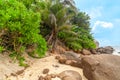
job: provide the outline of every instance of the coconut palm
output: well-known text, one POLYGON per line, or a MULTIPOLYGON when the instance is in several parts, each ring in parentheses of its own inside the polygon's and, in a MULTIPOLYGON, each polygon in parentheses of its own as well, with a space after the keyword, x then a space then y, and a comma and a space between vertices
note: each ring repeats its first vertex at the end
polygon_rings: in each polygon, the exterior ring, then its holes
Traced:
MULTIPOLYGON (((40 32, 46 39, 48 43, 48 45, 51 45, 52 50, 54 50, 56 46, 57 42, 57 41, 61 40, 64 43, 70 48, 75 49, 82 49, 83 45, 84 42, 87 41, 88 43, 85 44, 89 44, 88 40, 90 39, 88 37, 86 41, 86 36, 89 37, 90 29, 89 27, 90 25, 89 21, 90 17, 86 14, 83 12, 79 12, 75 6, 74 0, 41 0, 40 2, 36 0, 35 2, 32 2, 32 6, 31 6, 34 11, 40 12, 41 16, 41 20, 42 18, 40 25, 41 26, 40 29, 41 32, 40 32), (85 35, 85 38, 82 36, 85 35)), ((90 36, 91 38, 91 33, 90 36)))
POLYGON ((71 31, 72 25, 70 23, 70 19, 73 17, 74 13, 73 14, 74 10, 73 12, 71 7, 71 13, 68 11, 70 11, 70 7, 72 6, 65 6, 69 4, 67 4, 65 5, 64 3, 59 0, 51 0, 47 2, 48 5, 46 7, 42 13, 43 13, 42 16, 42 21, 44 21, 40 24, 42 24, 44 29, 42 30, 46 29, 50 29, 45 31, 48 31, 48 34, 45 34, 45 35, 47 39, 48 44, 49 44, 51 45, 53 50, 54 50, 57 43, 58 37, 58 33, 61 31, 65 30, 67 32, 71 32, 69 31, 73 32, 71 31))

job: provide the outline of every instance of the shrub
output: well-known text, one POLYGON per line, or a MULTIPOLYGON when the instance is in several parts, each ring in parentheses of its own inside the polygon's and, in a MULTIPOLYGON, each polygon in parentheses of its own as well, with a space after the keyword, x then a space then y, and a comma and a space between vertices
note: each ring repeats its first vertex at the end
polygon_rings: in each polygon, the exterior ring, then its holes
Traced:
POLYGON ((3 46, 0 46, 0 53, 4 50, 3 46))
POLYGON ((75 32, 71 31, 61 31, 58 33, 58 37, 61 38, 59 39, 63 41, 68 48, 75 50, 75 51, 83 49, 82 48, 81 43, 81 39, 79 39, 77 34, 75 32))
POLYGON ((11 56, 15 55, 16 58, 22 60, 20 61, 24 61, 23 56, 22 58, 22 54, 29 45, 35 45, 34 49, 32 51, 33 54, 32 54, 34 57, 34 54, 38 56, 38 57, 42 57, 45 53, 46 49, 46 42, 39 33, 40 32, 39 29, 40 17, 40 13, 36 13, 31 10, 28 10, 24 5, 24 4, 15 0, 0 0, 0 38, 1 38, 0 42, 1 50, 3 46, 6 50, 10 50, 12 52, 11 56))
POLYGON ((94 44, 94 39, 91 33, 85 29, 81 27, 76 29, 79 31, 77 32, 78 34, 79 39, 81 39, 80 45, 81 44, 83 48, 88 49, 95 49, 96 47, 95 42, 94 44))
POLYGON ((66 44, 66 46, 76 51, 79 50, 84 49, 82 48, 88 49, 92 49, 96 48, 96 46, 94 42, 94 40, 92 36, 92 34, 91 34, 86 30, 82 28, 77 28, 74 26, 73 25, 73 29, 69 31, 61 31, 58 33, 58 37, 66 44))

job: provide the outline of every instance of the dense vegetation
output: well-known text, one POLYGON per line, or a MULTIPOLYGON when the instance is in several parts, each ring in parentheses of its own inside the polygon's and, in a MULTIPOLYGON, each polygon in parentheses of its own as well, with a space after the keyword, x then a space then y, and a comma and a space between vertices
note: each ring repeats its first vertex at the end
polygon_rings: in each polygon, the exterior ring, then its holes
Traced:
POLYGON ((73 0, 0 0, 0 52, 9 51, 12 53, 9 55, 15 59, 18 59, 21 65, 24 65, 23 61, 25 60, 23 56, 23 54, 26 50, 30 56, 35 57, 43 57, 47 49, 47 46, 53 50, 51 51, 54 51, 59 41, 66 45, 67 47, 76 51, 78 50, 82 50, 84 48, 88 49, 92 49, 96 47, 95 46, 94 40, 91 33, 89 32, 91 31, 90 26, 90 21, 89 23, 90 18, 85 12, 81 12, 77 9, 73 0))
POLYGON ((48 45, 51 45, 53 51, 55 49, 58 41, 60 41, 64 43, 65 45, 71 49, 76 50, 80 50, 84 48, 91 49, 91 48, 95 48, 94 40, 91 33, 90 32, 90 21, 89 23, 90 18, 85 12, 81 12, 78 10, 77 9, 73 0, 49 0, 41 3, 47 4, 43 6, 38 8, 40 9, 39 11, 42 15, 41 20, 42 18, 41 29, 41 34, 46 38, 48 45), (42 12, 41 10, 42 8, 42 12))
POLYGON ((3 50, 7 50, 11 51, 11 52, 10 56, 14 58, 15 59, 19 59, 21 65, 25 65, 22 62, 24 61, 24 57, 22 57, 22 55, 27 47, 28 49, 29 47, 29 52, 33 54, 35 54, 41 57, 45 54, 46 48, 46 43, 44 39, 39 33, 40 29, 39 31, 40 15, 40 13, 36 13, 31 10, 28 10, 24 5, 24 4, 19 2, 15 0, 1 0, 0 3, 0 40, 0 45, 1 51, 3 50), (31 48, 31 52, 30 49, 30 47, 31 48), (31 47, 32 46, 32 49, 31 47))

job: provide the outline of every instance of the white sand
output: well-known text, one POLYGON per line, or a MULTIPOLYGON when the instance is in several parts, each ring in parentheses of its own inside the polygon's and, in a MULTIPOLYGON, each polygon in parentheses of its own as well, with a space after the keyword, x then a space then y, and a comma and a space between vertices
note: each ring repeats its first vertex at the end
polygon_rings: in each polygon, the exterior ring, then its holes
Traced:
MULTIPOLYGON (((30 58, 26 59, 30 62, 28 63, 31 64, 30 67, 29 67, 21 74, 17 76, 10 76, 10 73, 14 73, 18 71, 18 70, 22 70, 24 68, 22 67, 21 67, 16 64, 10 63, 9 62, 11 59, 7 56, 2 56, 0 53, 0 80, 38 80, 38 77, 41 75, 45 76, 42 74, 42 71, 46 68, 48 68, 50 70, 49 74, 57 74, 65 70, 73 70, 79 72, 82 77, 82 80, 87 80, 83 75, 82 69, 74 67, 67 65, 59 64, 55 58, 54 60, 54 56, 46 57, 47 58, 37 59, 30 58), (6 74, 8 77, 7 79, 5 76, 6 74)), ((53 78, 55 79, 51 79, 54 80, 61 80, 58 78, 53 78)))

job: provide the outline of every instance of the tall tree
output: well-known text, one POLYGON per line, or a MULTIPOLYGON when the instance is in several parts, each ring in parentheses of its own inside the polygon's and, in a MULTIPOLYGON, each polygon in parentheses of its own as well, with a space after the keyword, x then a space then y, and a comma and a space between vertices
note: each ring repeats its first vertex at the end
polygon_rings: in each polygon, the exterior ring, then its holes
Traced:
POLYGON ((43 28, 50 29, 49 31, 51 31, 46 35, 44 36, 47 36, 47 40, 48 44, 52 45, 52 49, 54 50, 56 43, 58 39, 58 36, 57 36, 60 31, 64 29, 65 30, 70 30, 71 26, 70 24, 70 20, 72 17, 74 15, 69 13, 70 9, 71 6, 68 7, 64 4, 62 4, 64 3, 59 1, 61 0, 52 0, 47 3, 49 7, 46 7, 46 8, 43 13, 42 19, 43 21, 42 26, 43 24, 43 28))
POLYGON ((72 20, 71 20, 73 25, 74 24, 79 27, 76 28, 81 28, 81 27, 88 31, 89 33, 90 29, 90 19, 89 15, 84 12, 80 12, 75 16, 74 16, 72 20))
POLYGON ((48 43, 48 45, 51 45, 53 50, 54 50, 55 46, 56 45, 58 40, 60 40, 68 46, 70 48, 75 49, 79 50, 77 49, 87 48, 91 47, 91 45, 88 44, 93 44, 93 38, 91 33, 90 35, 90 18, 85 12, 81 12, 76 8, 74 0, 42 0, 40 1, 36 0, 30 5, 32 5, 30 9, 34 9, 33 10, 41 13, 41 16, 42 20, 40 24, 41 26, 40 28, 41 32, 40 32, 46 39, 48 43), (86 46, 88 47, 84 46, 87 45, 90 47, 86 46))
POLYGON ((96 47, 94 41, 94 39, 91 33, 90 23, 90 19, 89 15, 84 12, 79 12, 76 16, 75 15, 71 21, 73 25, 74 24, 75 25, 74 30, 77 34, 78 32, 79 37, 81 40, 81 44, 83 48, 95 48, 96 47))

